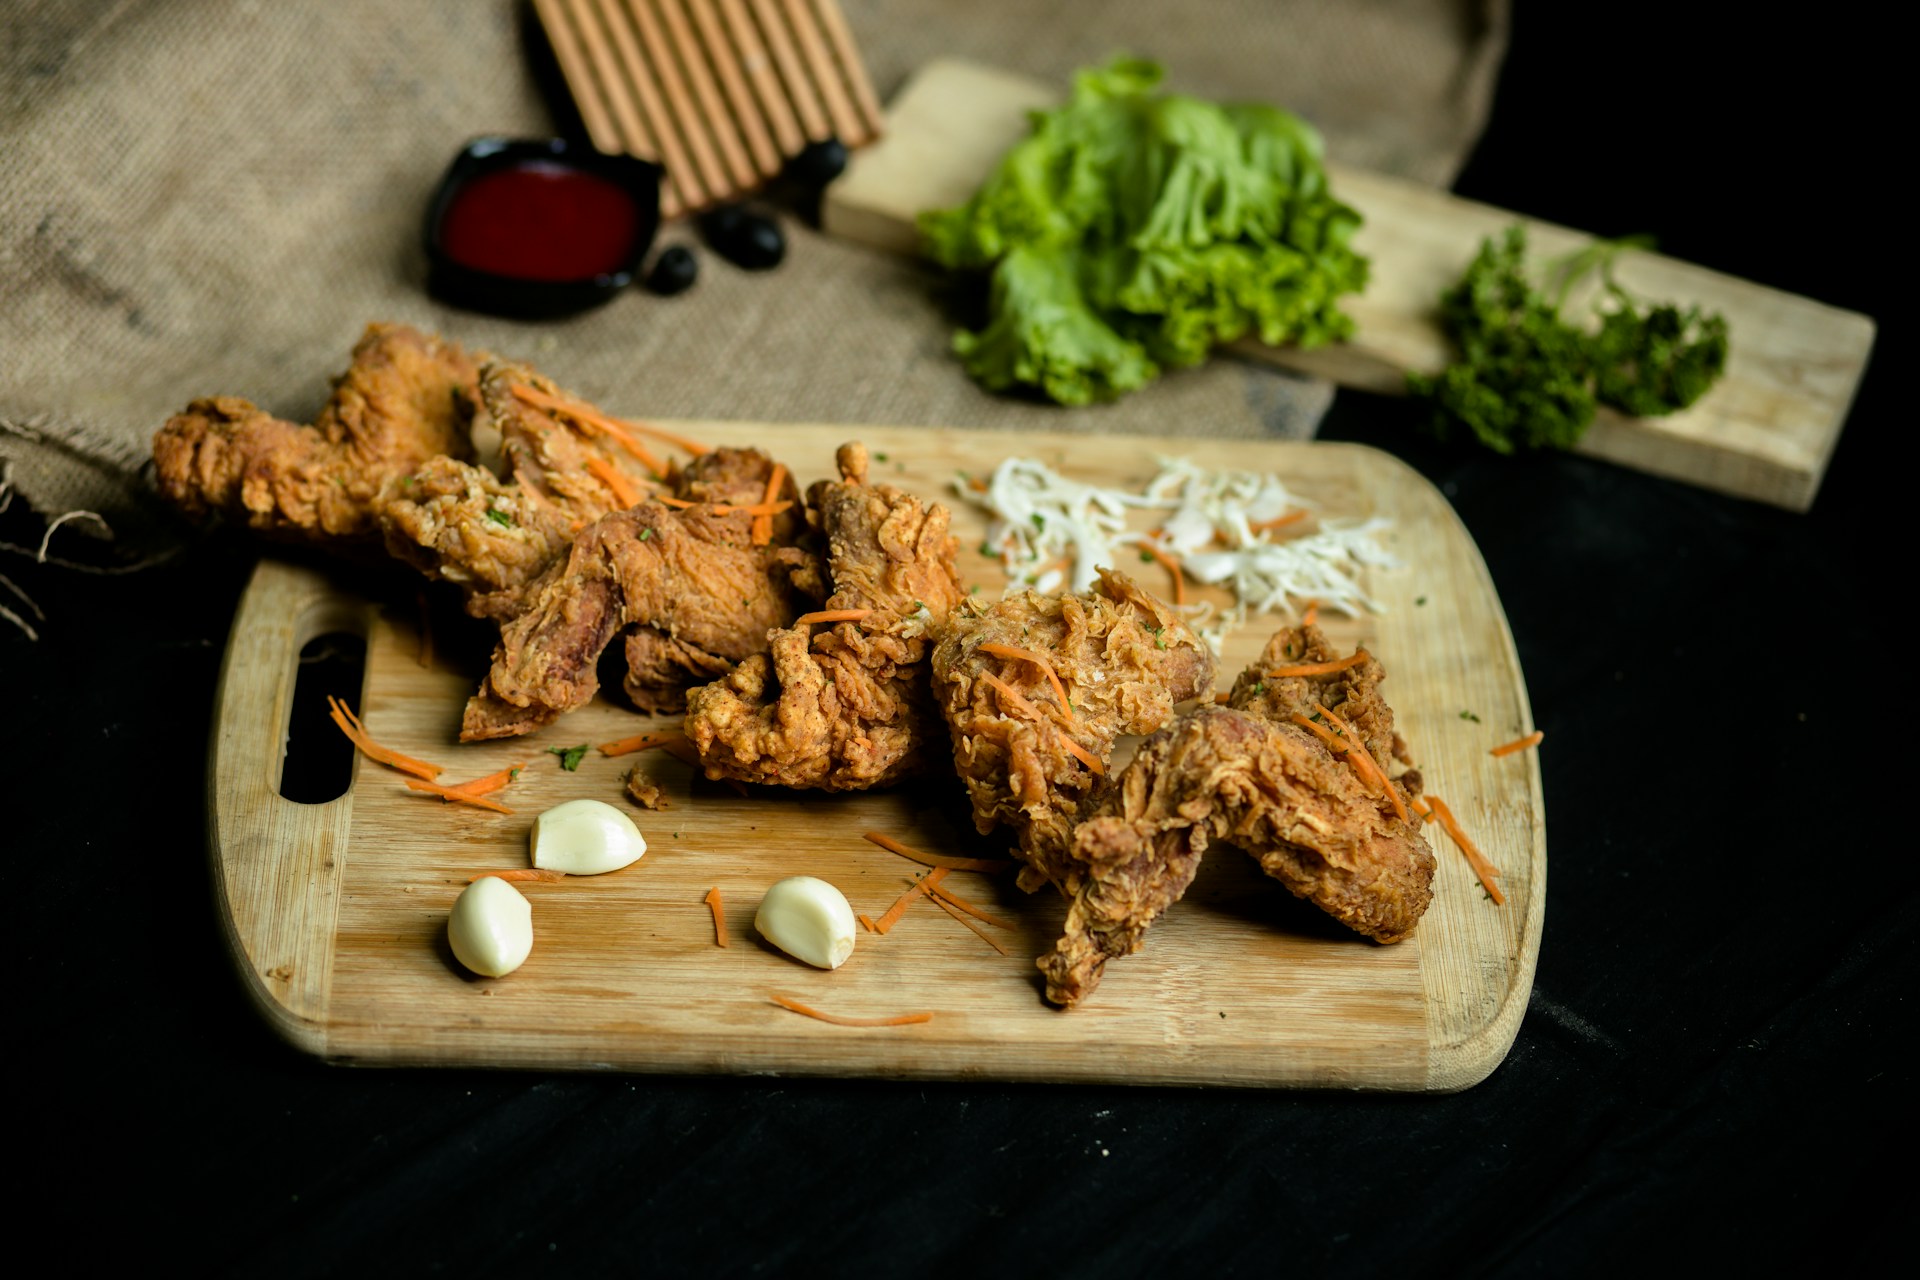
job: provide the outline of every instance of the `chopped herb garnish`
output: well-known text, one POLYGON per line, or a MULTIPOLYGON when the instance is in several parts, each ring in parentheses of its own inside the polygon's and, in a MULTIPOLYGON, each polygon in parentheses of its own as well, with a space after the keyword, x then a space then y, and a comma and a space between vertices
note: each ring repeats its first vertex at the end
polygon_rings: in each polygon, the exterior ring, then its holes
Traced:
POLYGON ((1417 597, 1415 602, 1416 606, 1424 606, 1427 602, 1428 597, 1424 596, 1417 597))
POLYGON ((490 508, 486 514, 486 518, 496 524, 508 528, 514 527, 515 521, 509 513, 496 508, 490 508))
POLYGON ((589 748, 589 744, 582 743, 571 747, 548 747, 547 752, 557 756, 562 769, 569 772, 576 771, 589 748))
POLYGON ((651 538, 653 531, 650 527, 644 527, 640 532, 638 540, 644 542, 651 538))
POLYGON ((1143 563, 1149 563, 1153 562, 1154 558, 1150 552, 1144 551, 1139 552, 1139 560, 1143 563))
POLYGON ((979 591, 979 586, 976 582, 969 587, 969 595, 976 595, 979 591))
POLYGON ((1249 691, 1256 696, 1264 693, 1266 688, 1264 681, 1255 684, 1249 691))
POLYGON ((1030 518, 1036 529, 1044 531, 1045 527, 1045 513, 1035 512, 1030 514, 1030 518))
POLYGON ((402 479, 401 484, 404 489, 410 490, 414 487, 415 479, 411 476, 407 476, 402 479))
POLYGON ((1476 714, 1469 710, 1462 710, 1460 713, 1460 719, 1467 720, 1476 723, 1481 723, 1480 718, 1476 714))
POLYGON ((883 452, 876 452, 873 456, 875 460, 883 463, 889 461, 889 455, 883 452))

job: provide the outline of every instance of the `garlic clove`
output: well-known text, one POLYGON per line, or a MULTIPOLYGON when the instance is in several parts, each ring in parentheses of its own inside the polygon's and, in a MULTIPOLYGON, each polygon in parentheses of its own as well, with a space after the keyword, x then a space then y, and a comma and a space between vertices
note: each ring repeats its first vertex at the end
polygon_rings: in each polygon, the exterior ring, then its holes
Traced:
POLYGON ((533 866, 577 875, 595 875, 622 869, 645 855, 646 843, 630 816, 601 801, 584 799, 569 801, 550 808, 537 817, 529 834, 533 866))
POLYGON ((534 944, 530 902, 508 882, 491 876, 474 881, 457 897, 448 920, 448 938, 456 959, 468 969, 483 976, 498 977, 511 973, 525 962, 534 944))
POLYGON ((855 945, 855 919, 847 900, 835 886, 812 876, 792 876, 770 886, 756 912, 755 927, 767 941, 801 961, 825 969, 836 969, 850 957, 855 945))

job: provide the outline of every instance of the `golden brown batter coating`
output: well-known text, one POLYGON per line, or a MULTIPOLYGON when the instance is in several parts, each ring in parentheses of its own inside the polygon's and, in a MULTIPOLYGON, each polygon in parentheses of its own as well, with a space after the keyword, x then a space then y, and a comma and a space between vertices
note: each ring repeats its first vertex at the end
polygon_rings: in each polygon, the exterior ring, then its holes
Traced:
POLYGON ((356 345, 350 367, 336 379, 332 398, 311 427, 277 419, 244 399, 224 396, 197 400, 167 422, 154 439, 156 482, 161 494, 196 520, 218 512, 274 539, 323 545, 373 544, 379 538, 374 509, 386 485, 434 456, 471 457, 468 430, 476 399, 476 365, 459 346, 401 325, 373 324, 356 345))
POLYGON ((868 485, 866 448, 854 443, 842 446, 836 458, 843 479, 812 485, 808 500, 828 547, 826 576, 834 588, 825 609, 871 611, 857 620, 790 627, 767 636, 768 653, 749 658, 722 680, 691 692, 684 726, 709 777, 835 791, 882 786, 919 769, 942 745, 941 729, 928 695, 926 661, 933 640, 964 596, 954 561, 956 542, 949 532, 949 512, 890 485, 868 485))
POLYGON ((1030 591, 954 616, 933 660, 934 688, 951 733, 956 768, 968 790, 977 829, 984 834, 1004 825, 1016 833, 1024 862, 1019 884, 1030 891, 1049 881, 1071 896, 1083 877, 1074 852, 1072 829, 1106 783, 1105 772, 1118 736, 1152 733, 1172 717, 1175 704, 1210 693, 1215 665, 1211 652, 1169 607, 1122 574, 1102 568, 1099 582, 1088 593, 1044 596, 1030 591), (1008 653, 1009 648, 1041 656, 1060 682, 1070 706, 1065 707, 1042 665, 1008 653))

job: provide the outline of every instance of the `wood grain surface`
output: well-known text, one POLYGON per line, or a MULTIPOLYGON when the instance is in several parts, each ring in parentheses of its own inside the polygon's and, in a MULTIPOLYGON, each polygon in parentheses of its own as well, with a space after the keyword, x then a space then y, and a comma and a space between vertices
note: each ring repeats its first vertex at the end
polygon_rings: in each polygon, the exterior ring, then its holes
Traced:
MULTIPOLYGON (((817 874, 842 888, 857 911, 878 915, 920 868, 861 839, 872 828, 936 853, 998 857, 1007 841, 973 833, 960 787, 944 769, 892 792, 844 795, 732 790, 657 752, 612 759, 591 751, 573 774, 546 750, 671 726, 601 699, 527 739, 459 746, 459 713, 488 655, 440 636, 425 667, 416 609, 370 603, 346 578, 268 558, 260 564, 237 613, 223 671, 210 769, 212 866, 232 950, 260 1010, 289 1041, 336 1062, 583 1069, 1444 1090, 1475 1084, 1504 1058, 1526 1006, 1541 934, 1546 874, 1543 801, 1536 754, 1491 758, 1489 748, 1533 729, 1526 690, 1500 604, 1481 558, 1444 498, 1401 462, 1364 446, 997 434, 951 430, 691 422, 675 426, 717 442, 761 445, 807 479, 830 474, 834 446, 857 435, 874 450, 876 476, 950 503, 967 580, 997 593, 1003 572, 976 552, 987 516, 951 493, 957 470, 985 471, 1015 449, 1093 483, 1137 486, 1153 473, 1155 452, 1185 455, 1205 465, 1273 470, 1329 517, 1388 516, 1387 545, 1403 564, 1364 575, 1383 613, 1322 621, 1340 644, 1365 643, 1388 667, 1388 694, 1432 790, 1445 797, 1503 875, 1505 907, 1488 902, 1459 853, 1429 826, 1439 863, 1434 904, 1412 940, 1385 948, 1346 931, 1260 874, 1252 858, 1216 846, 1188 894, 1078 1010, 1047 1006, 1033 959, 1050 948, 1065 911, 1057 894, 1022 895, 1008 878, 955 872, 947 886, 1013 924, 1004 958, 954 919, 922 901, 886 936, 861 933, 853 959, 833 973, 808 969, 763 944, 750 923, 762 890, 787 874, 817 874), (339 629, 368 639, 362 717, 380 742, 448 766, 441 782, 459 782, 525 760, 505 817, 406 790, 399 774, 360 758, 345 796, 310 806, 277 793, 286 737, 334 732, 320 715, 289 725, 298 650, 308 638, 339 629), (583 796, 629 807, 650 845, 643 860, 613 875, 525 885, 537 939, 526 966, 502 980, 475 979, 455 965, 444 937, 448 908, 473 873, 528 865, 527 830, 544 807, 583 796), (775 992, 848 1016, 933 1011, 924 1025, 859 1030, 817 1023, 772 1004, 775 992), (673 807, 649 814, 623 799, 622 778, 635 761, 665 788, 673 807), (731 947, 717 948, 704 895, 721 889, 731 947)), ((1251 622, 1226 643, 1223 681, 1259 651, 1274 621, 1251 622)), ((1167 586, 1158 565, 1126 565, 1157 591, 1167 586)))
MULTIPOLYGON (((1635 419, 1603 409, 1578 451, 1638 469, 1799 511, 1811 506, 1871 350, 1876 327, 1870 318, 1652 253, 1627 252, 1617 262, 1618 281, 1643 296, 1722 311, 1728 318, 1731 338, 1728 371, 1721 383, 1691 409, 1660 419, 1635 419)), ((1452 357, 1437 317, 1437 297, 1461 275, 1481 241, 1520 220, 1528 226, 1530 252, 1541 259, 1564 254, 1592 241, 1586 234, 1462 199, 1415 183, 1328 164, 1333 191, 1366 218, 1354 246, 1373 261, 1367 291, 1343 304, 1358 326, 1352 341, 1310 351, 1243 341, 1234 351, 1371 391, 1402 393, 1407 371, 1436 372, 1452 357)), ((890 104, 886 137, 861 154, 828 193, 823 212, 824 227, 836 235, 906 255, 917 250, 916 213, 968 200, 1003 153, 1026 133, 1029 111, 1056 105, 1064 93, 1054 86, 964 61, 942 60, 926 65, 890 104)), ((1569 314, 1583 313, 1592 289, 1571 296, 1569 314)))

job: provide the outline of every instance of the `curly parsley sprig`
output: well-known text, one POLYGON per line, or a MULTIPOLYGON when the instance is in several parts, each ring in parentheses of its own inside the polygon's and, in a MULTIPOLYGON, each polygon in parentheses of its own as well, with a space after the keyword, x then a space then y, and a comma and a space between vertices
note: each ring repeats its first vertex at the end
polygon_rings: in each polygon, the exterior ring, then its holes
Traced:
POLYGON ((1622 248, 1648 246, 1640 239, 1598 242, 1547 268, 1547 281, 1559 285, 1552 300, 1527 277, 1525 227, 1515 224, 1499 242, 1487 238, 1460 281, 1440 296, 1442 326, 1460 355, 1438 375, 1409 374, 1409 391, 1430 403, 1432 433, 1445 440, 1466 433, 1500 454, 1541 447, 1570 448, 1580 440, 1601 403, 1635 416, 1664 415, 1693 404, 1723 374, 1729 346, 1724 316, 1638 300, 1612 278, 1612 262, 1622 248), (1605 285, 1595 305, 1599 327, 1590 331, 1569 323, 1561 314, 1574 284, 1597 267, 1605 285))

